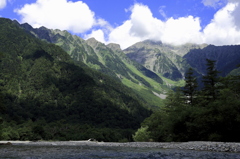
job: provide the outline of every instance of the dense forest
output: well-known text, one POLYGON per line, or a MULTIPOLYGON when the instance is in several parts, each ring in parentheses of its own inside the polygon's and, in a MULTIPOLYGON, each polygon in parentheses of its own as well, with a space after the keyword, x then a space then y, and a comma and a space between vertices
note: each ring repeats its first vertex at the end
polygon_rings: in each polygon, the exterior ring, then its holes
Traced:
POLYGON ((219 76, 220 72, 215 67, 215 61, 207 59, 206 62, 207 73, 202 78, 203 87, 199 87, 197 79, 194 75, 194 70, 190 67, 185 76, 185 87, 176 89, 176 92, 172 91, 168 93, 168 96, 165 102, 165 106, 159 111, 154 113, 142 123, 142 126, 138 130, 133 137, 135 141, 209 141, 219 141, 240 142, 240 75, 231 75, 224 77, 219 76))
POLYGON ((94 138, 99 141, 131 141, 133 132, 139 127, 141 122, 152 113, 147 108, 146 102, 140 99, 133 91, 117 81, 103 74, 91 69, 81 62, 75 63, 67 53, 61 48, 57 46, 38 39, 20 27, 15 22, 8 19, 0 18, 0 51, 1 55, 0 70, 0 120, 1 124, 0 137, 1 140, 86 140, 90 138, 94 138))

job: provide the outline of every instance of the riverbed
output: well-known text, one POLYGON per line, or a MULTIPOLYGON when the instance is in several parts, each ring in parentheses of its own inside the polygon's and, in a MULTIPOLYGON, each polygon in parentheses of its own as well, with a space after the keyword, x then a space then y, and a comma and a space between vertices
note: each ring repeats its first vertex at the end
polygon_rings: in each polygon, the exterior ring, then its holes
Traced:
POLYGON ((12 142, 11 141, 12 145, 0 145, 0 158, 3 159, 69 159, 107 159, 111 158, 122 159, 184 159, 214 159, 240 159, 240 153, 237 149, 239 145, 238 143, 228 143, 206 142, 197 142, 175 143, 166 143, 144 142, 120 143, 91 142, 87 141, 69 141, 67 142, 12 142), (193 147, 206 147, 210 147, 208 151, 204 150, 197 150, 193 147), (220 149, 223 144, 228 145, 224 147, 229 149, 224 152, 221 150, 217 150, 218 146, 220 149), (212 149, 214 145, 217 149, 212 149), (231 149, 229 145, 232 145, 232 149, 231 149))

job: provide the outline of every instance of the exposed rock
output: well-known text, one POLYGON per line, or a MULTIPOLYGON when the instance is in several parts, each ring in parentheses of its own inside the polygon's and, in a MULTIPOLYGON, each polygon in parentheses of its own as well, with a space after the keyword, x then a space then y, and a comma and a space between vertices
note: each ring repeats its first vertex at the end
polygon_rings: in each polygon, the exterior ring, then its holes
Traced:
POLYGON ((108 47, 114 51, 122 51, 120 45, 119 44, 111 43, 106 46, 108 47))

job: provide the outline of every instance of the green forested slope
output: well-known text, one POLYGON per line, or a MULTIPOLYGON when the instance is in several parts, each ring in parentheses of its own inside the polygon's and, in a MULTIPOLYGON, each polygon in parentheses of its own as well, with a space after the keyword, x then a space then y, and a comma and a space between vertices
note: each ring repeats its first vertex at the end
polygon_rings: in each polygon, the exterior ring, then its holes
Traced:
POLYGON ((240 67, 238 68, 237 68, 233 70, 228 74, 230 75, 240 75, 240 67))
POLYGON ((28 33, 18 25, 10 20, 2 18, 0 20, 0 51, 3 55, 0 66, 0 88, 3 99, 2 103, 6 109, 0 113, 3 120, 2 131, 2 139, 13 140, 28 140, 45 139, 68 140, 95 138, 99 140, 112 141, 117 141, 125 138, 131 141, 131 134, 132 130, 137 128, 143 119, 150 115, 149 111, 145 109, 146 105, 131 90, 115 80, 113 80, 107 76, 86 67, 81 67, 73 62, 70 56, 58 46, 50 44, 35 38, 32 34, 28 33))
POLYGON ((142 123, 142 127, 138 129, 134 136, 134 141, 147 141, 151 140, 156 141, 176 141, 180 142, 189 141, 210 141, 233 142, 240 142, 240 97, 240 75, 232 75, 225 77, 219 77, 219 70, 216 69, 216 61, 214 61, 207 59, 206 64, 206 75, 204 75, 202 79, 203 87, 199 89, 197 79, 192 69, 189 69, 185 80, 186 84, 184 88, 180 88, 175 92, 169 92, 168 96, 165 102, 165 106, 159 112, 155 112, 142 123))
POLYGON ((63 48, 71 57, 74 61, 78 62, 82 62, 91 68, 110 76, 116 80, 120 81, 127 86, 131 88, 141 96, 144 100, 148 102, 151 108, 156 107, 162 106, 162 99, 155 95, 153 92, 160 94, 164 92, 169 88, 163 86, 163 81, 160 76, 153 72, 147 69, 141 65, 135 62, 130 60, 123 52, 117 44, 112 44, 106 45, 92 38, 86 41, 79 37, 71 34, 66 31, 55 30, 51 30, 43 27, 36 29, 32 28, 29 24, 22 24, 21 26, 32 34, 39 38, 55 44, 63 48))

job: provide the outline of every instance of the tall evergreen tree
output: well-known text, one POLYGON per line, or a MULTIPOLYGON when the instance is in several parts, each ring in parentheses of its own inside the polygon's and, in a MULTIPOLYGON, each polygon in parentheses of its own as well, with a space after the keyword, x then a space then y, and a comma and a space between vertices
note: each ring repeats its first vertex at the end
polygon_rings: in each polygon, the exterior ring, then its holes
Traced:
MULTIPOLYGON (((1 115, 4 109, 3 104, 3 98, 1 92, 1 84, 0 87, 0 139, 2 139, 2 124, 1 126, 2 122, 2 118, 1 115)), ((2 53, 0 53, 0 65, 1 63, 2 53)), ((1 76, 0 79, 1 81, 1 76)))
POLYGON ((183 99, 183 94, 180 88, 178 86, 175 91, 171 90, 168 92, 166 100, 164 101, 165 107, 164 105, 164 110, 168 112, 171 111, 175 111, 180 108, 185 106, 185 103, 183 99))
POLYGON ((186 98, 186 103, 191 104, 195 103, 194 102, 194 98, 196 98, 197 93, 197 89, 198 85, 196 77, 194 77, 193 73, 194 73, 192 68, 189 68, 187 72, 186 71, 185 79, 185 83, 186 83, 183 89, 182 90, 183 93, 186 98))
MULTIPOLYGON (((0 115, 2 112, 4 107, 3 106, 3 97, 1 93, 2 93, 1 84, 1 75, 0 77, 0 115)), ((1 61, 3 56, 3 55, 0 51, 0 63, 1 65, 1 61)))
POLYGON ((206 59, 207 65, 206 63, 207 67, 207 73, 204 77, 203 75, 203 79, 202 81, 204 85, 203 92, 205 97, 209 100, 215 100, 217 97, 217 84, 219 81, 219 79, 218 74, 220 73, 215 67, 215 63, 216 61, 208 59, 206 59))

